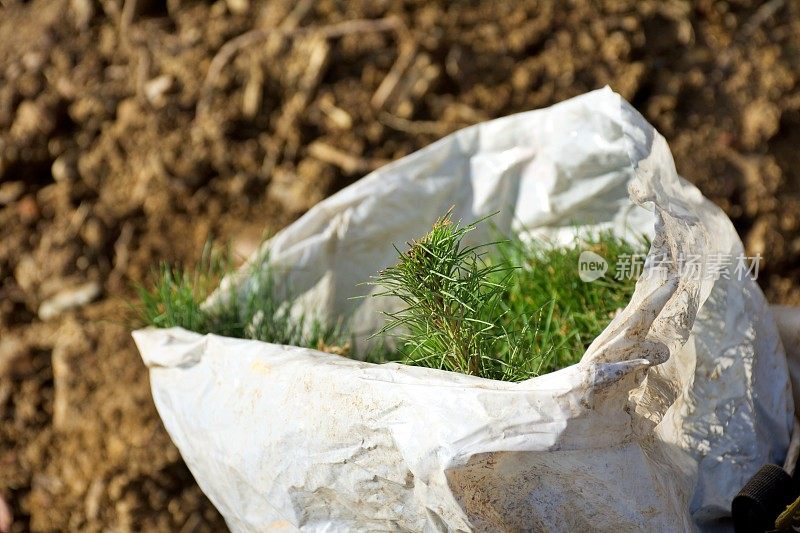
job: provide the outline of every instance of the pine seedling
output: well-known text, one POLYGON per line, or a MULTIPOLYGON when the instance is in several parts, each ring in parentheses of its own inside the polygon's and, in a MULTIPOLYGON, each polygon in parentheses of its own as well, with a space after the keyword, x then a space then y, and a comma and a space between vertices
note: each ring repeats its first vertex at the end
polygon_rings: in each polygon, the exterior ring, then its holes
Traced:
POLYGON ((532 377, 536 366, 530 353, 531 339, 536 338, 536 329, 531 322, 522 323, 508 315, 501 301, 513 285, 514 267, 506 263, 491 263, 485 255, 491 244, 474 247, 464 246, 462 242, 466 234, 475 229, 475 224, 464 226, 452 222, 449 213, 435 223, 431 231, 420 240, 410 243, 407 252, 398 252, 398 263, 382 271, 374 284, 381 288, 374 296, 399 298, 404 306, 400 311, 387 313, 387 323, 378 334, 390 333, 398 339, 404 363, 441 369, 494 379, 517 381, 532 377))

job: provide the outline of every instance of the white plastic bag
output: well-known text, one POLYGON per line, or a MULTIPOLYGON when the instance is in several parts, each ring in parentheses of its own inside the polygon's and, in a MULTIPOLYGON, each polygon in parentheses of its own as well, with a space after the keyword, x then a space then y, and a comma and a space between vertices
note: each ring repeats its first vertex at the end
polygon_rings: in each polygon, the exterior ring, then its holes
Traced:
MULTIPOLYGON (((554 237, 569 235, 579 224, 613 228, 617 233, 644 232, 654 237, 650 255, 662 253, 673 260, 663 276, 643 276, 629 305, 593 343, 578 365, 520 383, 499 382, 436 370, 392 364, 377 366, 303 348, 197 334, 178 329, 137 331, 133 334, 150 373, 154 400, 166 427, 199 484, 234 530, 555 530, 689 530, 728 515, 732 496, 763 463, 781 461, 788 445, 793 411, 786 360, 771 313, 758 286, 751 279, 704 279, 677 271, 680 254, 741 253, 742 244, 727 217, 677 174, 666 141, 620 96, 605 88, 542 110, 518 114, 466 128, 379 170, 324 201, 266 243, 271 262, 289 269, 291 288, 302 293, 303 306, 330 314, 353 313, 360 332, 373 331, 381 321, 374 299, 352 300, 364 289, 356 285, 395 260, 393 246, 425 233, 435 219, 455 204, 454 218, 467 222, 499 210, 494 222, 507 232, 527 229, 554 237)), ((230 280, 246 291, 248 266, 230 280)), ((489 237, 480 230, 468 234, 476 242, 489 237)))

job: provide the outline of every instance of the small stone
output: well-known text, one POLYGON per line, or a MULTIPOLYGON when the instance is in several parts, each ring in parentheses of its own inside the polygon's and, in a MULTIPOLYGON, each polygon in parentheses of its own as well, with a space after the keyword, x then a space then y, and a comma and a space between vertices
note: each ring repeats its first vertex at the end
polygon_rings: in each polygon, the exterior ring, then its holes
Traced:
POLYGON ((45 59, 44 55, 40 52, 31 51, 33 52, 28 52, 23 55, 22 60, 23 66, 29 71, 38 72, 42 67, 44 63, 45 59))
POLYGON ((244 116, 251 119, 258 115, 262 107, 263 89, 263 77, 256 67, 251 74, 245 86, 242 99, 242 111, 244 116))
POLYGON ((96 249, 100 249, 106 241, 106 232, 102 223, 96 218, 92 217, 87 220, 80 231, 80 235, 84 242, 91 248, 96 249))
POLYGON ((81 307, 91 302, 101 295, 101 287, 98 282, 92 281, 75 287, 62 290, 50 298, 46 300, 39 306, 38 315, 41 320, 49 320, 71 309, 81 307))
POLYGON ((106 440, 106 451, 110 461, 118 461, 125 457, 129 451, 129 448, 121 437, 114 435, 110 435, 106 440))
POLYGON ((782 250, 784 245, 782 235, 775 229, 776 223, 774 217, 762 217, 757 220, 744 239, 746 250, 749 255, 754 255, 758 254, 765 255, 771 250, 775 249, 782 250))
POLYGON ((35 289, 39 282, 40 275, 39 267, 32 255, 26 254, 21 257, 17 263, 14 273, 14 277, 17 284, 24 293, 31 295, 35 292, 35 289))
POLYGON ((169 75, 162 75, 148 81, 145 85, 144 89, 147 100, 155 107, 162 107, 166 102, 165 95, 172 87, 175 79, 169 75))
POLYGON ((0 206, 9 205, 18 199, 22 194, 24 192, 25 186, 24 182, 20 181, 13 181, 11 182, 7 182, 0 184, 0 206))
POLYGON ((6 502, 0 496, 0 533, 6 533, 10 531, 13 523, 13 517, 12 512, 10 508, 6 502))
POLYGON ((96 478, 90 486, 85 498, 86 517, 91 521, 96 520, 99 515, 101 500, 105 492, 106 484, 102 478, 96 478))
POLYGON ((763 100, 759 100, 748 105, 743 114, 742 121, 742 143, 749 148, 755 148, 760 144, 767 141, 777 133, 780 127, 781 112, 779 108, 771 102, 763 100))
POLYGON ((8 335, 0 339, 0 378, 7 374, 14 364, 25 353, 26 345, 18 338, 8 335))
POLYGON ((78 29, 83 30, 87 28, 95 13, 94 3, 90 0, 70 0, 70 9, 73 15, 75 24, 78 29))
POLYGON ((38 134, 44 136, 49 135, 56 128, 56 121, 54 115, 43 103, 29 100, 25 100, 19 106, 17 110, 14 122, 10 129, 12 137, 22 140, 27 140, 38 134))
POLYGON ((227 0, 226 3, 229 10, 234 14, 245 14, 249 9, 249 0, 227 0))
POLYGON ((17 210, 20 217, 24 223, 30 223, 35 221, 39 218, 40 212, 38 204, 34 196, 28 195, 21 199, 17 205, 17 210))
POLYGON ((62 155, 57 158, 53 163, 51 167, 51 172, 53 179, 57 182, 68 182, 73 181, 78 177, 76 163, 74 159, 68 156, 62 155))

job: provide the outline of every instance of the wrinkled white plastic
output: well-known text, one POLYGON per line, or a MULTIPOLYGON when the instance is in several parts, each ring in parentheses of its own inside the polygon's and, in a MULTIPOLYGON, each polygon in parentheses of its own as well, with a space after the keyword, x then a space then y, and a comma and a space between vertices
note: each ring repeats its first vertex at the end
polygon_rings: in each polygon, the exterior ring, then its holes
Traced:
MULTIPOLYGON (((197 481, 234 530, 299 529, 311 531, 628 530, 674 531, 709 525, 728 515, 732 496, 764 462, 781 462, 790 438, 793 407, 785 355, 765 299, 753 280, 698 279, 669 268, 664 276, 643 276, 630 303, 594 342, 578 365, 520 383, 505 383, 436 370, 392 364, 377 366, 302 348, 192 333, 180 329, 135 331, 134 338, 150 371, 153 398, 165 425, 197 481)), ((268 242, 271 263, 285 267, 306 308, 331 315, 353 312, 358 331, 371 332, 381 321, 374 299, 351 299, 365 290, 359 284, 395 259, 393 247, 422 234, 453 204, 456 218, 467 222, 499 210, 493 222, 505 231, 528 230, 557 237, 572 233, 576 226, 610 227, 620 234, 648 232, 653 238, 651 254, 740 253, 743 247, 729 219, 694 187, 678 177, 666 141, 620 96, 605 88, 542 110, 518 114, 466 128, 379 170, 319 204, 268 242)), ((230 280, 246 291, 248 266, 230 280)), ((469 234, 475 242, 489 238, 484 229, 469 234)))

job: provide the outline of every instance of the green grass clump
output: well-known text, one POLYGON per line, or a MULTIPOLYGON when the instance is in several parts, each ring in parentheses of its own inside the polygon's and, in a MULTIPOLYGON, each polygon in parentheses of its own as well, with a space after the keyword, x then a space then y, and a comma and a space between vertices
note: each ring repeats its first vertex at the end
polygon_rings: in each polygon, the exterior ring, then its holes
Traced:
POLYGON ((495 261, 519 266, 503 296, 502 312, 509 317, 521 317, 525 320, 534 320, 538 327, 532 331, 540 333, 535 336, 529 333, 533 357, 537 362, 536 375, 548 373, 577 363, 593 340, 604 330, 618 311, 629 303, 634 291, 637 277, 625 272, 616 272, 613 267, 640 254, 646 254, 650 244, 643 238, 635 243, 628 242, 608 231, 574 240, 570 246, 558 247, 536 239, 526 243, 517 238, 498 243, 495 261), (608 261, 609 269, 605 276, 590 282, 581 281, 578 272, 579 255, 586 250, 594 252, 608 261))
POLYGON ((627 305, 636 283, 634 278, 613 279, 613 271, 605 277, 587 284, 578 277, 578 257, 583 250, 589 249, 603 256, 612 266, 624 254, 643 253, 641 249, 607 233, 569 247, 553 247, 537 241, 526 244, 517 238, 477 247, 463 247, 462 240, 476 225, 456 225, 446 216, 438 221, 426 236, 409 244, 409 249, 399 255, 397 264, 382 271, 375 282, 382 290, 375 295, 400 298, 404 305, 400 311, 387 313, 388 319, 381 333, 389 333, 397 338, 402 362, 506 381, 520 381, 577 363, 587 347, 611 320, 618 309, 627 305))
POLYGON ((346 330, 340 321, 330 327, 318 318, 306 315, 294 316, 291 311, 295 299, 277 283, 275 272, 270 268, 264 268, 265 261, 255 261, 247 290, 244 295, 233 288, 220 299, 221 304, 204 308, 203 303, 217 286, 224 275, 232 271, 232 263, 229 253, 215 251, 207 245, 198 264, 192 270, 162 262, 156 274, 153 288, 137 287, 140 302, 136 309, 140 324, 161 328, 180 327, 203 334, 210 333, 231 337, 260 340, 273 343, 309 347, 343 355, 348 353, 350 345, 346 330))

